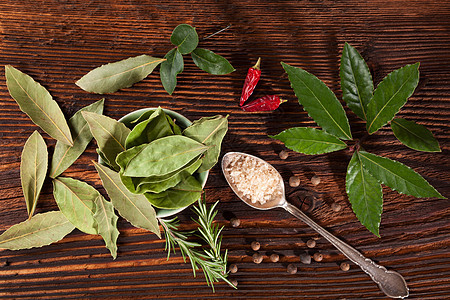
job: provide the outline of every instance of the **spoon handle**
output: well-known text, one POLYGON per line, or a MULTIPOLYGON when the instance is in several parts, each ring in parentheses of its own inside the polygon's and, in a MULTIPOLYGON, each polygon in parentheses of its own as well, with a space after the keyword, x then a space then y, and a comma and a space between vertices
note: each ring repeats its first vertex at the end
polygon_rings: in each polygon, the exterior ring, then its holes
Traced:
POLYGON ((374 282, 378 284, 379 288, 388 296, 392 298, 403 298, 408 297, 409 291, 405 279, 398 273, 394 271, 389 271, 384 267, 377 264, 370 259, 366 258, 358 251, 346 243, 342 241, 316 223, 299 209, 293 205, 287 202, 282 207, 290 213, 308 225, 325 238, 347 257, 351 261, 361 267, 362 270, 369 275, 374 282))

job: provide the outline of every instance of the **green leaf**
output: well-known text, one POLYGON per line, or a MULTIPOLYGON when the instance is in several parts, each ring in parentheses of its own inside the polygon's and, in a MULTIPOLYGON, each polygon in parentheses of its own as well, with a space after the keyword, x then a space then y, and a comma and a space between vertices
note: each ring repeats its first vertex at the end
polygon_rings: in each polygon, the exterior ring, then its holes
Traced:
POLYGON ((68 234, 75 228, 65 217, 60 211, 53 211, 34 215, 32 218, 18 224, 12 226, 2 234, 0 236, 0 249, 19 250, 45 246, 60 240, 68 234))
POLYGON ((115 213, 113 205, 102 196, 98 194, 98 196, 95 200, 96 210, 94 216, 97 224, 98 232, 104 240, 107 248, 111 254, 114 259, 117 257, 117 240, 120 233, 117 228, 117 222, 118 218, 115 213))
POLYGON ((348 146, 345 143, 334 136, 323 131, 312 128, 302 127, 295 127, 286 130, 274 136, 268 136, 272 138, 279 140, 284 143, 286 147, 294 151, 301 153, 310 155, 327 153, 344 149, 348 146))
POLYGON ((345 43, 342 55, 340 69, 341 86, 343 93, 343 99, 352 111, 363 120, 367 119, 366 114, 367 106, 372 97, 374 88, 371 73, 366 63, 357 50, 347 43, 345 43))
POLYGON ((48 165, 48 155, 46 143, 38 131, 34 131, 32 135, 28 139, 25 144, 22 152, 20 169, 21 183, 29 217, 31 218, 34 213, 41 190, 46 176, 48 165))
POLYGON ((125 144, 126 149, 127 149, 147 143, 149 143, 157 139, 174 134, 171 126, 164 111, 160 107, 146 120, 141 122, 135 126, 129 134, 126 139, 125 144))
POLYGON ((414 122, 399 118, 398 118, 391 121, 391 127, 397 139, 408 147, 418 151, 433 152, 441 152, 438 141, 434 137, 432 133, 425 127, 414 122))
POLYGON ((195 28, 187 24, 179 24, 173 31, 170 39, 173 45, 177 46, 178 51, 182 54, 188 54, 192 52, 197 47, 199 40, 195 28))
POLYGON ((21 110, 29 116, 32 121, 52 137, 68 145, 72 146, 73 142, 69 127, 61 110, 57 103, 46 89, 26 74, 18 70, 11 66, 7 65, 5 68, 5 73, 8 89, 10 94, 19 105, 21 110))
POLYGON ((90 130, 96 141, 100 150, 114 168, 118 171, 119 167, 115 161, 117 156, 120 152, 125 151, 125 142, 130 130, 124 124, 106 116, 101 115, 91 112, 84 111, 82 114, 84 118, 87 122, 90 128, 90 130))
POLYGON ((367 110, 367 129, 370 135, 377 131, 386 124, 393 119, 396 114, 404 105, 413 93, 419 81, 419 63, 411 65, 407 65, 399 69, 392 72, 383 79, 376 89, 373 96, 368 105, 367 110))
POLYGON ((200 183, 192 176, 190 176, 184 180, 174 187, 167 190, 161 193, 156 194, 148 193, 144 194, 150 203, 156 207, 163 209, 175 209, 185 207, 193 203, 198 200, 201 196, 202 191, 202 187, 200 183))
MULTIPOLYGON (((178 135, 174 135, 161 138, 154 141, 144 147, 136 154, 132 152, 133 156, 128 159, 128 163, 124 169, 123 173, 125 176, 138 177, 146 177, 160 175, 165 175, 180 169, 187 165, 191 161, 206 151, 208 147, 187 137, 178 135)), ((129 156, 129 151, 134 149, 133 148, 120 154, 122 156, 129 156)))
POLYGON ((135 83, 144 79, 153 71, 155 67, 164 61, 165 59, 153 57, 146 55, 142 55, 130 58, 116 62, 107 64, 92 70, 76 82, 79 87, 86 91, 101 94, 108 93, 112 93, 120 89, 126 88, 131 86, 135 83))
POLYGON ((118 210, 119 214, 134 226, 148 230, 155 233, 159 237, 161 237, 155 210, 147 199, 142 195, 136 195, 131 193, 122 183, 119 174, 104 166, 98 164, 94 162, 95 167, 102 181, 103 185, 109 196, 113 205, 118 210))
POLYGON ((68 122, 73 138, 73 148, 59 141, 56 144, 52 159, 51 165, 49 173, 51 178, 55 178, 65 171, 66 169, 70 167, 85 150, 87 146, 92 139, 92 134, 86 121, 80 113, 84 111, 93 112, 99 114, 103 114, 104 98, 94 103, 79 110, 70 118, 68 122))
POLYGON ((347 169, 346 182, 346 191, 353 210, 361 224, 374 234, 379 237, 379 228, 381 220, 383 201, 383 197, 381 184, 362 166, 358 152, 354 152, 347 169))
POLYGON ((417 197, 430 197, 445 198, 437 191, 420 175, 408 167, 396 161, 381 157, 375 155, 364 151, 360 151, 359 154, 360 159, 363 164, 365 169, 370 172, 371 175, 379 181, 392 189, 404 194, 411 195, 417 197))
POLYGON ((349 124, 344 110, 341 104, 338 100, 333 92, 320 80, 315 76, 300 68, 290 66, 290 65, 280 62, 288 75, 292 87, 300 103, 317 124, 323 128, 327 132, 339 138, 346 140, 351 140, 352 138, 349 124))
POLYGON ((231 64, 223 57, 207 49, 197 48, 191 54, 193 60, 196 65, 202 70, 214 75, 222 75, 231 73, 235 70, 231 64))
POLYGON ((182 134, 182 130, 181 129, 170 116, 166 115, 168 121, 172 129, 172 130, 175 135, 180 135, 182 134))
POLYGON ((84 182, 70 178, 59 177, 53 180, 53 194, 56 202, 60 210, 73 225, 80 230, 88 234, 98 234, 97 224, 94 218, 95 208, 95 199, 99 196, 99 192, 96 189, 84 182))
POLYGON ((171 96, 177 84, 177 75, 183 71, 184 67, 184 63, 182 54, 175 48, 168 52, 165 56, 166 61, 162 62, 160 68, 160 78, 164 88, 171 96))
POLYGON ((203 172, 209 170, 217 163, 220 153, 222 141, 228 129, 228 116, 224 117, 220 115, 210 117, 205 117, 195 121, 187 128, 183 131, 183 135, 203 144, 210 147, 206 152, 202 164, 197 172, 203 172))

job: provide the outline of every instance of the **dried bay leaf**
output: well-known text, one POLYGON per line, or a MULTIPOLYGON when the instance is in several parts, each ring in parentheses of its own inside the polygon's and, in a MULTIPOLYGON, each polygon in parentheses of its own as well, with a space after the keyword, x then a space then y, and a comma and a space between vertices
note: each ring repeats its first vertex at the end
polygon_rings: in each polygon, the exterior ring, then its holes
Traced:
POLYGON ((172 130, 175 135, 180 135, 182 134, 182 130, 181 129, 170 116, 167 115, 167 119, 172 129, 172 130))
POLYGON ((22 152, 20 168, 21 183, 29 217, 31 218, 34 213, 41 190, 46 176, 48 165, 48 155, 46 143, 38 131, 34 131, 32 135, 28 139, 25 144, 22 152))
POLYGON ((71 147, 59 141, 56 144, 52 159, 50 171, 49 173, 51 178, 56 178, 74 163, 78 157, 82 154, 93 137, 89 127, 86 121, 82 116, 82 112, 85 111, 101 114, 103 113, 104 103, 104 98, 94 103, 79 110, 70 118, 68 122, 73 138, 73 146, 71 147))
POLYGON ((103 185, 109 196, 113 205, 118 210, 119 214, 134 226, 148 230, 155 233, 159 237, 161 237, 157 218, 156 217, 156 212, 148 200, 142 195, 135 195, 128 191, 121 181, 119 173, 115 172, 107 167, 98 164, 94 162, 95 167, 102 181, 103 185))
POLYGON ((4 249, 15 250, 26 249, 45 246, 60 240, 68 234, 75 228, 60 211, 53 211, 34 215, 31 219, 12 226, 2 234, 0 236, 0 248, 4 249))
POLYGON ((135 83, 142 80, 152 73, 155 67, 165 60, 160 58, 153 57, 146 55, 142 55, 130 58, 116 62, 107 64, 92 70, 75 83, 84 90, 90 92, 102 94, 107 93, 112 93, 120 89, 126 88, 131 86, 135 83))
POLYGON ((95 199, 99 196, 99 192, 96 189, 84 182, 70 178, 59 177, 53 180, 53 194, 60 210, 73 225, 80 230, 88 234, 98 234, 97 228, 97 224, 94 218, 95 209, 95 199))
POLYGON ((32 121, 52 137, 72 147, 73 142, 69 127, 61 110, 56 101, 55 102, 47 90, 28 75, 7 64, 5 67, 5 73, 8 90, 13 99, 19 104, 21 110, 29 116, 32 121))
POLYGON ((117 257, 117 240, 120 233, 117 228, 117 222, 118 218, 114 211, 114 208, 111 202, 107 201, 102 195, 98 195, 94 202, 96 207, 95 213, 93 217, 96 221, 98 232, 104 240, 107 248, 111 254, 114 259, 117 257))

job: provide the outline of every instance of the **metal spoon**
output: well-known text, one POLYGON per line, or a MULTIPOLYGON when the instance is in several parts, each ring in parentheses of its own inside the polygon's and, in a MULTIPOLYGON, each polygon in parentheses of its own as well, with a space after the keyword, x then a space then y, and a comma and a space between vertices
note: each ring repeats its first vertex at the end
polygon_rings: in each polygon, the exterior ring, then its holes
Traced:
POLYGON ((223 156, 221 167, 225 177, 229 185, 239 198, 251 207, 262 210, 266 210, 279 207, 283 208, 290 213, 308 225, 331 243, 349 259, 360 267, 364 272, 368 274, 371 278, 388 297, 395 298, 403 298, 408 297, 409 291, 405 279, 397 272, 388 270, 384 267, 377 264, 370 259, 366 258, 362 254, 352 247, 339 239, 327 231, 316 223, 295 206, 287 202, 285 195, 285 189, 282 177, 274 167, 265 161, 257 157, 248 154, 237 152, 229 152, 223 156), (236 187, 231 178, 227 167, 234 156, 242 156, 249 157, 266 164, 273 169, 280 179, 280 187, 282 190, 282 196, 277 199, 273 199, 263 204, 258 203, 253 203, 236 187))

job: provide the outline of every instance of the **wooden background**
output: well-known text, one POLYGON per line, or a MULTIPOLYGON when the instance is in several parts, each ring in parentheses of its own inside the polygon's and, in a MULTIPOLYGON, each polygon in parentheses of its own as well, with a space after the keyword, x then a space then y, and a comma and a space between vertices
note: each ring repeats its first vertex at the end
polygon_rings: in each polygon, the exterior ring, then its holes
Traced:
MULTIPOLYGON (((345 171, 351 154, 345 151, 325 155, 307 156, 291 152, 284 162, 277 157, 282 145, 266 137, 293 126, 316 126, 300 106, 280 65, 280 61, 304 68, 319 77, 341 98, 339 79, 339 60, 345 40, 356 47, 367 61, 377 85, 390 71, 410 63, 421 62, 419 86, 399 115, 427 126, 439 140, 443 152, 433 154, 416 152, 400 144, 388 128, 383 128, 364 143, 366 150, 403 162, 421 174, 446 197, 450 196, 449 132, 450 100, 450 1, 317 1, 184 1, 94 0, 40 0, 18 1, 0 0, 0 65, 10 64, 31 76, 49 90, 67 116, 103 97, 82 91, 73 83, 94 67, 144 53, 161 57, 172 47, 169 38, 174 27, 182 22, 194 25, 201 39, 231 24, 228 30, 200 42, 200 46, 215 51, 230 60, 237 71, 227 76, 215 76, 199 71, 188 56, 174 95, 170 96, 162 89, 158 70, 133 87, 106 96, 105 114, 116 119, 139 108, 161 106, 181 113, 192 120, 217 114, 230 114, 230 128, 221 151, 242 151, 262 157, 274 165, 286 180, 294 173, 302 179, 301 188, 287 190, 294 201, 302 190, 317 196, 316 207, 308 214, 317 222, 379 263, 404 275, 411 290, 411 299, 444 299, 450 297, 450 209, 448 200, 418 199, 386 189, 380 240, 361 226, 352 212, 345 193, 345 171), (264 114, 247 114, 238 109, 238 100, 246 72, 258 57, 262 58, 262 79, 255 93, 257 97, 269 93, 278 94, 288 100, 278 111, 264 114), (334 200, 344 208, 338 214, 329 209, 334 200), (315 188, 309 181, 315 173, 323 181, 315 188)), ((189 264, 184 264, 178 252, 167 262, 163 240, 120 219, 119 256, 113 261, 99 236, 88 236, 76 230, 60 242, 41 248, 18 251, 0 251, 0 299, 69 299, 86 298, 135 299, 154 298, 167 299, 386 299, 375 284, 354 264, 348 272, 339 270, 339 263, 347 260, 322 238, 318 238, 316 250, 324 254, 324 261, 305 265, 299 264, 299 254, 307 249, 305 242, 319 235, 281 209, 263 212, 250 209, 233 195, 217 166, 211 172, 206 188, 207 201, 211 203, 220 199, 218 221, 225 226, 223 246, 229 249, 229 261, 238 265, 240 271, 229 278, 238 280, 239 290, 234 290, 223 283, 216 284, 215 295, 206 285, 202 274, 194 279, 189 264), (260 241, 264 261, 259 265, 252 263, 250 243, 254 240, 260 241), (289 262, 299 265, 298 273, 292 276, 285 271, 289 262), (280 262, 271 264, 267 255, 275 251, 282 255, 280 262), (228 220, 233 214, 241 220, 240 228, 232 228, 228 220)), ((27 215, 19 178, 20 153, 27 138, 37 128, 19 108, 7 91, 3 67, 0 76, 0 232, 26 219, 27 215)), ((64 175, 82 180, 94 185, 104 194, 100 181, 90 161, 96 159, 95 144, 91 143, 87 151, 64 175)), ((51 182, 46 180, 37 210, 41 212, 58 209, 52 197, 51 182)), ((349 112, 353 135, 357 138, 362 136, 365 125, 349 112)), ((190 210, 178 214, 186 228, 193 228, 190 210)), ((51 152, 55 142, 44 133, 44 137, 51 152)))

